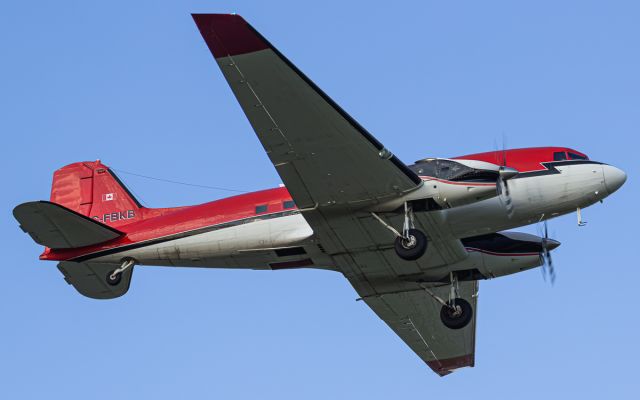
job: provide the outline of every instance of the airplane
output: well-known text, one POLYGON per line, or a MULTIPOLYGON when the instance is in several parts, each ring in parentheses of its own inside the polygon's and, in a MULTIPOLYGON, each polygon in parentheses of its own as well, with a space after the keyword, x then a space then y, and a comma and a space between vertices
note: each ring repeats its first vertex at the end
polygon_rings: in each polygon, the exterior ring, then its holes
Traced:
POLYGON ((109 167, 99 161, 74 162, 54 172, 50 200, 26 202, 12 211, 21 228, 45 249, 39 259, 57 261, 65 280, 84 296, 97 299, 111 299, 124 295, 130 287, 134 266, 152 266, 282 270, 297 268, 313 268, 339 272, 350 282, 360 297, 437 375, 444 376, 460 368, 474 366, 479 280, 496 278, 540 267, 554 278, 550 252, 561 244, 552 238, 508 230, 576 212, 582 225, 581 210, 611 195, 626 182, 626 173, 613 166, 590 159, 586 154, 564 146, 498 150, 449 158, 424 158, 408 166, 349 115, 238 14, 192 14, 194 21, 285 186, 230 197, 198 205, 169 208, 144 208, 109 167))

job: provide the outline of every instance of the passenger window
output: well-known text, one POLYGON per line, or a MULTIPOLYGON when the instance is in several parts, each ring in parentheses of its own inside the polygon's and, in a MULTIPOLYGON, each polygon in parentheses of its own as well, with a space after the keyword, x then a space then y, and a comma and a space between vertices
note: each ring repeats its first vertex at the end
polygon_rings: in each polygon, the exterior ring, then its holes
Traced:
POLYGON ((566 154, 565 152, 554 152, 554 161, 563 161, 567 159, 566 154))
POLYGON ((290 209, 295 208, 295 202, 291 200, 287 201, 284 201, 283 204, 283 208, 286 209, 290 209))
POLYGON ((255 209, 256 214, 259 214, 267 212, 267 205, 257 205, 255 209))
POLYGON ((569 159, 574 160, 588 160, 588 157, 580 155, 570 152, 568 152, 569 158, 569 159))

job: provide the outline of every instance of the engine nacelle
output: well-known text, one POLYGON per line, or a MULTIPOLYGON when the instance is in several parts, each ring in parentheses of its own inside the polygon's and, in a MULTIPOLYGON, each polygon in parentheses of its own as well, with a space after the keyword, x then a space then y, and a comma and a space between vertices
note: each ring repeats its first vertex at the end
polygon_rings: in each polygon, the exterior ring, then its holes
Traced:
POLYGON ((480 252, 481 264, 478 270, 482 275, 484 279, 490 279, 520 272, 533 268, 541 266, 543 263, 540 253, 535 253, 511 255, 498 255, 484 252, 480 252))
POLYGON ((441 208, 450 208, 464 205, 495 197, 498 193, 496 184, 500 176, 500 166, 482 161, 468 160, 457 160, 433 158, 426 158, 409 167, 425 181, 425 185, 434 191, 433 199, 441 208))
MULTIPOLYGON (((516 232, 500 232, 466 238, 461 240, 469 256, 464 260, 456 264, 433 268, 426 271, 422 277, 422 281, 447 283, 450 274, 454 272, 459 281, 491 279, 520 272, 543 265, 543 238, 531 234, 516 232)), ((550 251, 558 247, 560 243, 551 239, 546 239, 546 247, 550 251)))
POLYGON ((493 183, 482 183, 460 182, 460 183, 435 180, 425 181, 425 185, 432 185, 437 192, 437 195, 433 197, 434 201, 442 208, 451 208, 473 203, 497 196, 496 185, 493 183))
MULTIPOLYGON (((466 249, 474 260, 474 269, 480 274, 472 279, 489 279, 512 274, 541 266, 544 262, 543 255, 543 238, 530 234, 518 232, 503 232, 484 235, 463 239, 462 242, 466 249)), ((549 251, 558 247, 561 243, 548 238, 546 246, 549 251)))
POLYGON ((396 210, 405 202, 409 202, 428 199, 433 201, 441 208, 451 208, 466 205, 494 197, 500 193, 498 187, 501 179, 505 180, 515 176, 518 172, 511 168, 505 168, 498 165, 482 161, 472 160, 456 160, 436 158, 428 158, 418 161, 408 167, 420 177, 424 183, 419 189, 400 197, 375 206, 370 210, 383 212, 396 210))

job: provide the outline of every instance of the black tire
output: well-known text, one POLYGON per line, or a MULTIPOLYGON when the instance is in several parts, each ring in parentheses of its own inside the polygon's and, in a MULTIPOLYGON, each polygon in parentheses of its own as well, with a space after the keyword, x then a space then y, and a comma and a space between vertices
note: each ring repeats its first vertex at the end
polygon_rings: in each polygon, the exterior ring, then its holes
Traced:
POLYGON ((426 253, 428 242, 425 234, 419 230, 415 229, 410 229, 408 233, 415 241, 409 245, 405 239, 397 237, 395 241, 395 251, 400 258, 411 261, 416 260, 426 253))
POLYGON ((442 323, 447 327, 451 329, 461 329, 467 326, 471 320, 473 316, 473 309, 471 305, 465 300, 461 298, 455 298, 455 305, 460 307, 462 311, 460 315, 454 316, 453 311, 448 307, 443 306, 441 309, 440 316, 442 323))
POLYGON ((110 271, 106 276, 106 281, 109 285, 113 286, 117 286, 121 281, 122 277, 122 273, 117 273, 113 279, 112 278, 113 271, 110 271))

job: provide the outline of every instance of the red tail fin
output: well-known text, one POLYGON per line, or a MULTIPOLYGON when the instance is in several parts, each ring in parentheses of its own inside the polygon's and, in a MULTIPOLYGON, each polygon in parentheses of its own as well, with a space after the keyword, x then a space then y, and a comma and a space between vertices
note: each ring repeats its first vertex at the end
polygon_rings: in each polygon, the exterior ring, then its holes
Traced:
POLYGON ((65 166, 54 172, 50 201, 64 206, 83 215, 88 216, 108 225, 115 227, 131 223, 142 218, 143 214, 141 205, 112 171, 98 160, 94 162, 79 162, 65 166))

